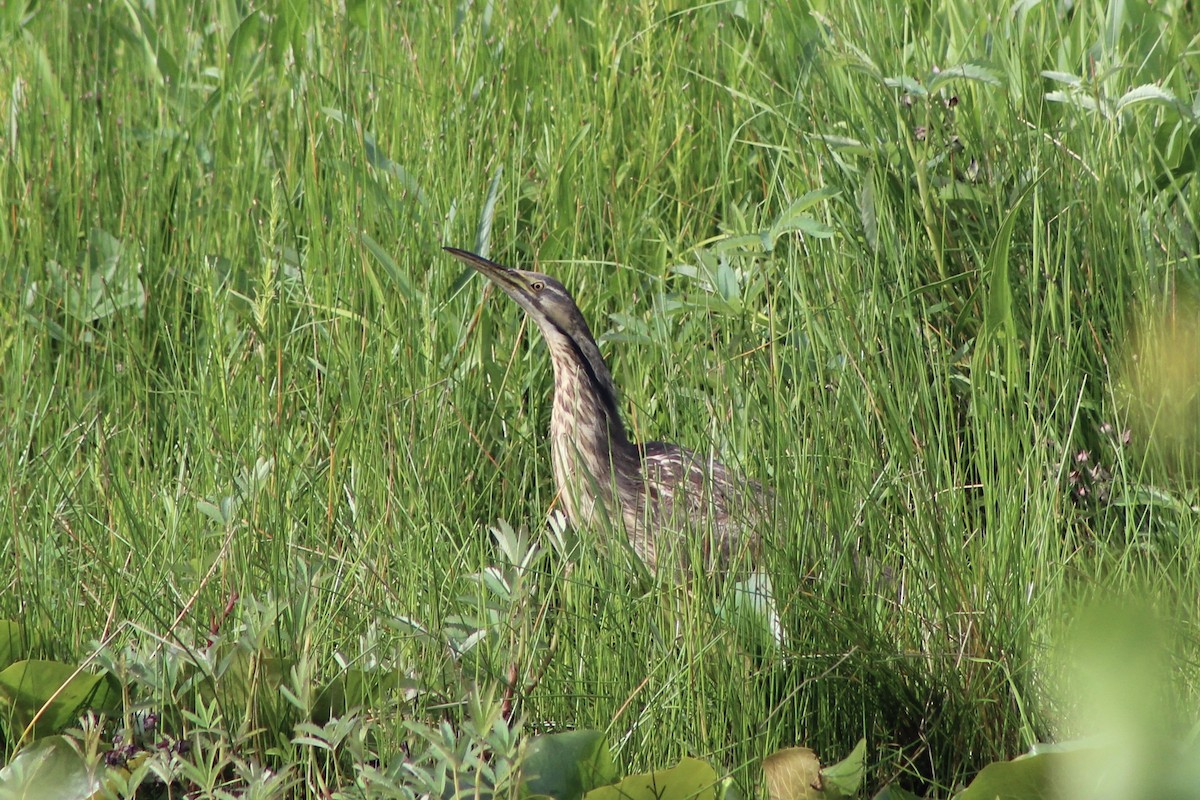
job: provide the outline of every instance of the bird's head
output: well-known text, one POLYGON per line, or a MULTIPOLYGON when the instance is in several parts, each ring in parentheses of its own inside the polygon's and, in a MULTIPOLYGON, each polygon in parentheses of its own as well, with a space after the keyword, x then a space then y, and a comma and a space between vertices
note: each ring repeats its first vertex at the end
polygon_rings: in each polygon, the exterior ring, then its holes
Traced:
POLYGON ((617 429, 623 434, 619 418, 616 389, 584 317, 573 299, 561 283, 548 275, 506 267, 467 251, 446 246, 445 250, 487 277, 520 305, 539 327, 554 358, 556 371, 561 360, 568 359, 584 369, 592 386, 617 429))
POLYGON ((483 274, 519 304, 538 326, 549 343, 554 346, 560 336, 578 344, 585 341, 593 344, 590 330, 576 303, 561 283, 545 274, 505 267, 493 261, 463 250, 447 247, 445 250, 483 274))

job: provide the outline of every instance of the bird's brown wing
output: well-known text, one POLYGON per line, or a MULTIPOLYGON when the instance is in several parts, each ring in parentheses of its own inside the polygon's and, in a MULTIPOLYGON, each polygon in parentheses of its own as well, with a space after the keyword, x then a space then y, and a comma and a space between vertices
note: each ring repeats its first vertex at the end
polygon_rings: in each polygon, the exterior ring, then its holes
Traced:
MULTIPOLYGON (((724 571, 736 560, 757 555, 759 539, 755 526, 760 522, 768 504, 768 494, 758 482, 746 480, 715 459, 673 444, 651 441, 639 446, 645 487, 645 506, 639 510, 647 530, 658 530, 660 537, 673 530, 678 541, 671 543, 683 551, 694 551, 682 537, 700 536, 700 551, 708 571, 724 571)), ((690 552, 681 552, 676 555, 687 563, 690 552)))

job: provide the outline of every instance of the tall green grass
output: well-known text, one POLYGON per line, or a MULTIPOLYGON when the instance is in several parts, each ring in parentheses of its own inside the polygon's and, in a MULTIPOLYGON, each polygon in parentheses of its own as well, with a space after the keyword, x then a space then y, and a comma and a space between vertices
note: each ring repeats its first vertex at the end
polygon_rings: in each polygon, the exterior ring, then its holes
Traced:
MULTIPOLYGON (((874 779, 944 792, 987 762, 1067 734, 1049 654, 1078 600, 1137 590, 1177 622, 1180 705, 1196 702, 1196 396, 1186 378, 1166 402, 1143 320, 1185 331, 1172 350, 1200 361, 1188 304, 1197 287, 1195 16, 1187 3, 1028 4, 610 4, 562 2, 396 5, 92 4, 8 4, 0 60, 4 272, 0 337, 0 519, 10 533, 0 551, 0 615, 22 621, 31 656, 79 663, 102 650, 150 671, 134 700, 187 728, 198 689, 171 690, 165 652, 223 637, 303 667, 283 681, 296 692, 327 682, 348 664, 396 669, 410 689, 368 713, 374 752, 391 759, 411 734, 400 720, 461 719, 463 685, 500 693, 512 668, 530 688, 515 703, 530 726, 606 728, 626 768, 659 767, 686 753, 710 758, 753 787, 762 755, 798 741, 833 759, 867 736, 874 779), (576 295, 612 366, 635 435, 715 450, 779 494, 765 559, 787 638, 781 649, 749 641, 719 615, 720 589, 649 585, 588 531, 573 557, 546 556, 518 603, 501 604, 469 576, 503 560, 487 530, 501 519, 543 541, 555 495, 546 452, 551 366, 535 330, 440 251, 442 243, 489 250, 494 259, 555 273, 576 295), (467 658, 449 656, 445 642, 473 624, 492 631, 467 658), (1165 406, 1183 424, 1160 426, 1165 406)), ((309 788, 348 769, 290 741, 305 704, 282 700, 269 680, 211 680, 224 726, 259 760, 298 764, 309 788)))

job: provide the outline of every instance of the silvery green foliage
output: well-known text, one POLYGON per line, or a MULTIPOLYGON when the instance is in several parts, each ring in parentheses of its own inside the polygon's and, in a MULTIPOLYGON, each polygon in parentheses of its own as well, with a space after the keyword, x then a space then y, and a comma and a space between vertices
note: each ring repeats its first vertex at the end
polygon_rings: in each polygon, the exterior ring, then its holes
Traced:
POLYGON ((379 767, 359 761, 354 785, 334 794, 335 798, 396 798, 407 800, 478 798, 484 800, 514 796, 518 790, 521 741, 520 723, 511 723, 505 719, 502 700, 478 690, 472 690, 463 700, 466 714, 455 724, 445 721, 436 724, 409 720, 401 723, 413 737, 410 751, 379 767))

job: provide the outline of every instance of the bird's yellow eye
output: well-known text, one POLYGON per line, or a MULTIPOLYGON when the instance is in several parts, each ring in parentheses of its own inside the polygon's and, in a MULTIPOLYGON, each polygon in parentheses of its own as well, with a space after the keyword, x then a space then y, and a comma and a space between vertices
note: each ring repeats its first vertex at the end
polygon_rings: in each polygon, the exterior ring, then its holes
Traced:
POLYGON ((530 287, 532 291, 540 293, 545 287, 544 281, 536 280, 531 283, 530 287))

